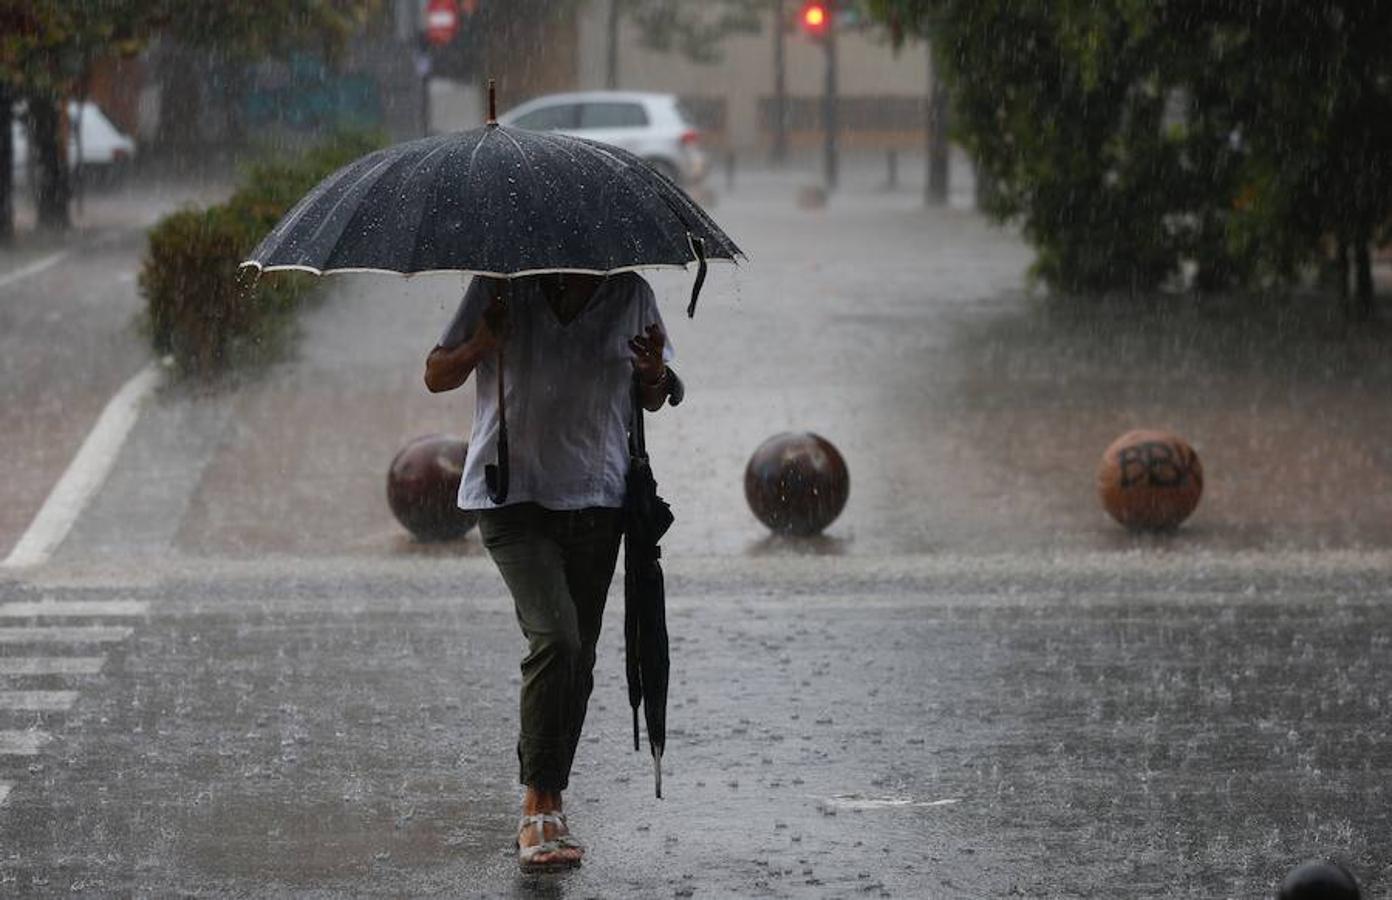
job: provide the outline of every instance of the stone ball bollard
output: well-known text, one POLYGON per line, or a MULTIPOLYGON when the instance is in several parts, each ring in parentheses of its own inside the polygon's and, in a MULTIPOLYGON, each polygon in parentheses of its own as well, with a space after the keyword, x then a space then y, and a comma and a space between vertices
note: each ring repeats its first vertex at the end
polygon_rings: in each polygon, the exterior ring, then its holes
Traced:
POLYGON ((1360 900, 1361 894, 1358 883, 1350 872, 1336 862, 1312 861, 1303 864, 1291 872, 1282 883, 1277 894, 1277 900, 1360 900))
POLYGON ((1103 507, 1118 522, 1131 530, 1146 531, 1173 529, 1186 519, 1197 506, 1203 490, 1203 470, 1197 454, 1187 442, 1173 433, 1160 430, 1133 430, 1119 437, 1104 452, 1097 474, 1098 490, 1103 507))
POLYGON ((849 493, 849 474, 844 458, 829 441, 813 433, 783 433, 770 438, 758 447, 750 459, 746 469, 744 483, 747 502, 757 518, 776 533, 800 536, 811 536, 819 533, 835 520, 846 504, 849 493))
POLYGON ((457 508, 457 495, 462 478, 467 442, 449 435, 429 435, 411 440, 393 458, 387 476, 387 497, 390 508, 399 522, 420 541, 442 541, 461 537, 477 523, 478 514, 457 508))

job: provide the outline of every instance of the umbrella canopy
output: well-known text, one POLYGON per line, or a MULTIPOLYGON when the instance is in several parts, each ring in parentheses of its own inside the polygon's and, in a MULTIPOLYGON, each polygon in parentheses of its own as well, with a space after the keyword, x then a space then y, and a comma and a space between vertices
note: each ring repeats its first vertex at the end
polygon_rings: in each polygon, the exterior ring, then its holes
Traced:
MULTIPOLYGON (((612 145, 558 134, 511 128, 497 124, 490 80, 490 119, 483 128, 408 142, 369 154, 328 176, 290 210, 241 265, 263 271, 416 273, 465 272, 504 278, 559 272, 606 274, 648 268, 699 266, 687 312, 693 316, 709 258, 733 261, 744 253, 676 183, 636 156, 612 145)), ((499 375, 499 462, 485 470, 491 500, 502 505, 508 497, 509 466, 503 378, 499 375)))
POLYGON ((665 585, 658 542, 675 520, 668 505, 659 495, 646 452, 639 389, 636 375, 634 383, 634 415, 630 435, 630 462, 623 512, 625 552, 625 649, 627 682, 634 723, 634 750, 639 750, 638 709, 642 705, 654 767, 656 797, 662 797, 661 759, 665 748, 667 695, 669 679, 669 645, 665 619, 665 585))
POLYGON ((627 151, 598 142, 553 133, 529 131, 491 123, 475 130, 416 140, 372 153, 333 173, 304 197, 266 236, 243 264, 267 271, 426 273, 460 271, 503 277, 556 272, 606 274, 635 269, 685 266, 704 257, 734 261, 743 252, 675 182, 627 151))

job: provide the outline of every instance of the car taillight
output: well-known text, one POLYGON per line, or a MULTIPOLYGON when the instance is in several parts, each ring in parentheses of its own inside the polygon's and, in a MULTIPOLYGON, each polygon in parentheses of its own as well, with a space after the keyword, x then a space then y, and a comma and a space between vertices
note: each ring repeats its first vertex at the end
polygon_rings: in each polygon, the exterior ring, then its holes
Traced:
POLYGON ((701 135, 699 131, 695 130, 688 130, 683 132, 680 138, 680 142, 683 146, 690 147, 699 144, 701 135))
POLYGON ((120 162, 128 159, 129 153, 124 147, 118 147, 113 149, 112 155, 113 161, 120 162))

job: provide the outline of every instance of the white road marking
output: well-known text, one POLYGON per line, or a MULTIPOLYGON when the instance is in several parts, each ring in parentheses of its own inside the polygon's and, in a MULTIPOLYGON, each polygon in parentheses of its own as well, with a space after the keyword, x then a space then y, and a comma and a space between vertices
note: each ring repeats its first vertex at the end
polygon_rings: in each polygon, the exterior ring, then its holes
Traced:
POLYGON ((144 616, 148 614, 149 605, 147 601, 118 600, 106 601, 57 601, 46 599, 37 601, 16 601, 0 603, 0 617, 127 617, 144 616))
POLYGON ((100 488, 109 474, 119 452, 138 417, 141 404, 161 382, 161 369, 157 363, 151 363, 128 381, 109 401, 75 457, 52 490, 36 517, 5 560, 0 563, 0 569, 24 568, 42 565, 63 541, 91 498, 100 488))
POLYGON ((0 781, 0 806, 4 806, 3 805, 14 785, 14 784, 10 782, 0 781))
POLYGON ((962 798, 946 798, 932 801, 916 800, 910 798, 888 797, 875 798, 856 795, 838 795, 825 798, 816 798, 824 809, 853 811, 913 807, 939 807, 959 804, 962 798))
POLYGON ((92 675, 100 673, 106 660, 106 656, 84 657, 65 657, 0 657, 0 675, 92 675))
POLYGON ((0 289, 55 266, 67 256, 69 251, 60 251, 42 258, 30 264, 0 277, 0 289))
POLYGON ((45 732, 32 730, 25 731, 5 730, 0 730, 0 755, 21 756, 33 756, 38 754, 43 746, 51 740, 51 735, 45 732))
POLYGON ((37 627, 0 627, 0 644, 61 643, 117 642, 130 637, 134 630, 130 627, 112 626, 39 626, 37 627))
POLYGON ((35 711, 66 711, 74 705, 78 697, 77 691, 0 691, 0 709, 35 711))

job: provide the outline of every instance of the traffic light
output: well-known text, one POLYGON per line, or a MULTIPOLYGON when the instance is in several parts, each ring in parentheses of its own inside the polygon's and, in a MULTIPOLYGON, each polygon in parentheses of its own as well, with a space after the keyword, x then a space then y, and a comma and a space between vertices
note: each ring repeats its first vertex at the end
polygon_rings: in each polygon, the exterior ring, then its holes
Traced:
POLYGON ((804 4, 799 15, 799 20, 802 30, 808 37, 819 40, 825 38, 831 25, 831 13, 827 3, 816 0, 812 0, 804 4))

